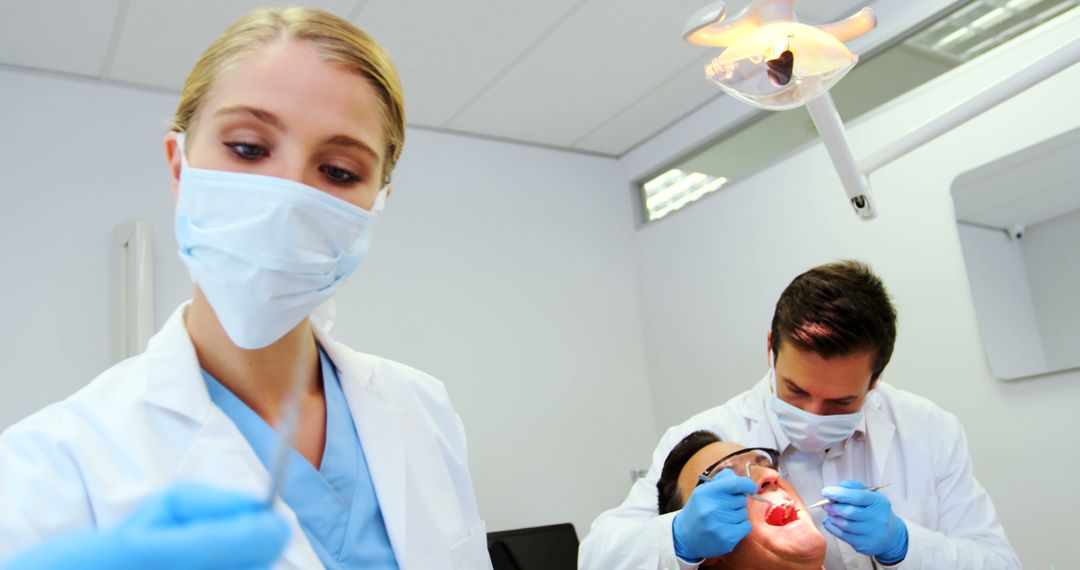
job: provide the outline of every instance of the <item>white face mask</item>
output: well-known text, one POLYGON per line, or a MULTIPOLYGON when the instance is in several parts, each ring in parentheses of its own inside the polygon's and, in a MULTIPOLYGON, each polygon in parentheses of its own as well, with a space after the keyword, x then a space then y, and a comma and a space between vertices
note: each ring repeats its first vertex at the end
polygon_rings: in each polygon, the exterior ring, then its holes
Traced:
POLYGON ((176 237, 180 247, 179 254, 206 297, 229 338, 243 349, 263 348, 285 335, 318 307, 329 300, 345 278, 358 267, 368 249, 376 218, 385 201, 385 187, 370 212, 309 186, 289 180, 260 175, 191 168, 183 154, 184 136, 177 136, 182 162, 176 218, 176 237))
POLYGON ((832 447, 849 438, 862 423, 864 415, 862 410, 849 414, 822 416, 804 411, 778 398, 776 371, 773 365, 773 359, 770 353, 770 368, 772 395, 771 408, 775 414, 782 429, 792 444, 801 451, 816 453, 832 447))

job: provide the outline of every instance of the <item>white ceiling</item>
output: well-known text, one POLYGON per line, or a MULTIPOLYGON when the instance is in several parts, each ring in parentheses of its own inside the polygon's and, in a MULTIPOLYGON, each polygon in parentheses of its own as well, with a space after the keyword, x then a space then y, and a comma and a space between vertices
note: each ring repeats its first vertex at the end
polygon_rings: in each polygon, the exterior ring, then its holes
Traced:
POLYGON ((962 175, 954 183, 952 189, 957 220, 1003 229, 1018 225, 1029 227, 1048 220, 1080 209, 1080 145, 1080 128, 1032 146, 962 175))
MULTIPOLYGON (((703 65, 714 51, 682 43, 680 34, 685 19, 709 0, 310 0, 304 3, 345 17, 378 39, 393 56, 404 82, 409 125, 433 128, 618 156, 720 94, 703 76, 703 65)), ((286 3, 258 0, 4 0, 0 6, 0 64, 48 70, 176 91, 200 53, 230 22, 253 8, 286 3)), ((849 14, 873 0, 801 0, 797 10, 806 21, 823 22, 849 14)), ((749 0, 728 2, 730 14, 749 0)))

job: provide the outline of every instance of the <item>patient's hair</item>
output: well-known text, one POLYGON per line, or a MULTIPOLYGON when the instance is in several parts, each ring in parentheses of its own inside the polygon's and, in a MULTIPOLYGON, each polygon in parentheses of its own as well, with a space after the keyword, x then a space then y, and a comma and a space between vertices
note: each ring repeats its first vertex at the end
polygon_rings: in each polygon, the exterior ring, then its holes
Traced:
POLYGON ((679 510, 684 506, 686 498, 681 496, 678 489, 678 480, 680 472, 693 455, 709 444, 723 441, 714 432, 699 430, 688 435, 672 448, 665 460, 657 485, 658 495, 658 513, 662 515, 679 510))
POLYGON ((777 303, 771 325, 771 343, 775 359, 782 344, 790 343, 800 349, 813 352, 825 358, 850 355, 867 349, 875 353, 872 371, 872 383, 877 380, 891 359, 896 335, 896 312, 882 282, 865 263, 849 260, 815 267, 795 278, 782 293, 777 303))

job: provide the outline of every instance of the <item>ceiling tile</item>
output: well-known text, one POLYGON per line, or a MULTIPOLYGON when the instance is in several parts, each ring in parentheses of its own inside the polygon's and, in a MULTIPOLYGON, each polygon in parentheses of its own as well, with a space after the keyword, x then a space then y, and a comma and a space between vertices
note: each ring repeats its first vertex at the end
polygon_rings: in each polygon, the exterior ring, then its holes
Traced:
POLYGON ((92 76, 99 74, 107 52, 120 0, 86 2, 82 0, 7 0, 0 5, 0 63, 92 76))
POLYGON ((634 146, 685 116, 690 112, 720 95, 720 90, 705 78, 704 66, 716 55, 710 49, 709 53, 679 70, 602 125, 573 143, 574 148, 608 154, 621 155, 634 146))
MULTIPOLYGON (((683 43, 679 36, 686 18, 710 0, 462 0, 453 3, 418 0, 300 0, 348 18, 377 39, 390 51, 404 80, 409 124, 611 154, 622 154, 713 98, 717 92, 702 77, 701 67, 712 52, 683 43)), ((295 4, 295 0, 188 0, 180 3, 149 0, 7 0, 0 15, 0 62, 94 76, 177 90, 204 48, 236 18, 259 6, 295 4)), ((810 21, 834 20, 868 4, 871 0, 800 0, 799 15, 810 21)), ((897 5, 879 2, 885 25, 897 19, 897 5)), ((751 0, 730 0, 729 14, 740 11, 751 0)), ((910 0, 911 4, 943 4, 950 0, 910 0)))
MULTIPOLYGON (((179 89, 195 62, 210 43, 234 21, 251 10, 262 7, 295 5, 297 2, 253 0, 186 0, 178 2, 161 2, 146 0, 131 0, 108 76, 113 79, 164 88, 179 89)), ((357 0, 321 0, 302 3, 348 18, 358 4, 357 0)))
POLYGON ((681 42, 680 33, 686 18, 702 4, 702 0, 590 0, 462 113, 448 125, 453 129, 562 146, 568 146, 668 78, 671 73, 699 57, 701 48, 681 42))
POLYGON ((353 22, 377 39, 389 52, 399 70, 405 89, 408 123, 420 126, 441 127, 486 85, 557 23, 561 18, 585 0, 477 0, 450 2, 434 2, 430 0, 395 0, 370 2, 353 22))

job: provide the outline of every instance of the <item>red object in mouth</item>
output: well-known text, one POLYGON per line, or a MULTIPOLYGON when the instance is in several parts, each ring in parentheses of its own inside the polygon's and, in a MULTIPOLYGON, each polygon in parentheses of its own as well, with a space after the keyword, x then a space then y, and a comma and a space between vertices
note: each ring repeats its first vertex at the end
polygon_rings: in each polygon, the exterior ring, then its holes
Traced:
POLYGON ((796 505, 794 501, 789 501, 780 505, 770 506, 766 512, 765 520, 769 524, 775 526, 784 526, 794 521, 798 518, 796 505))

